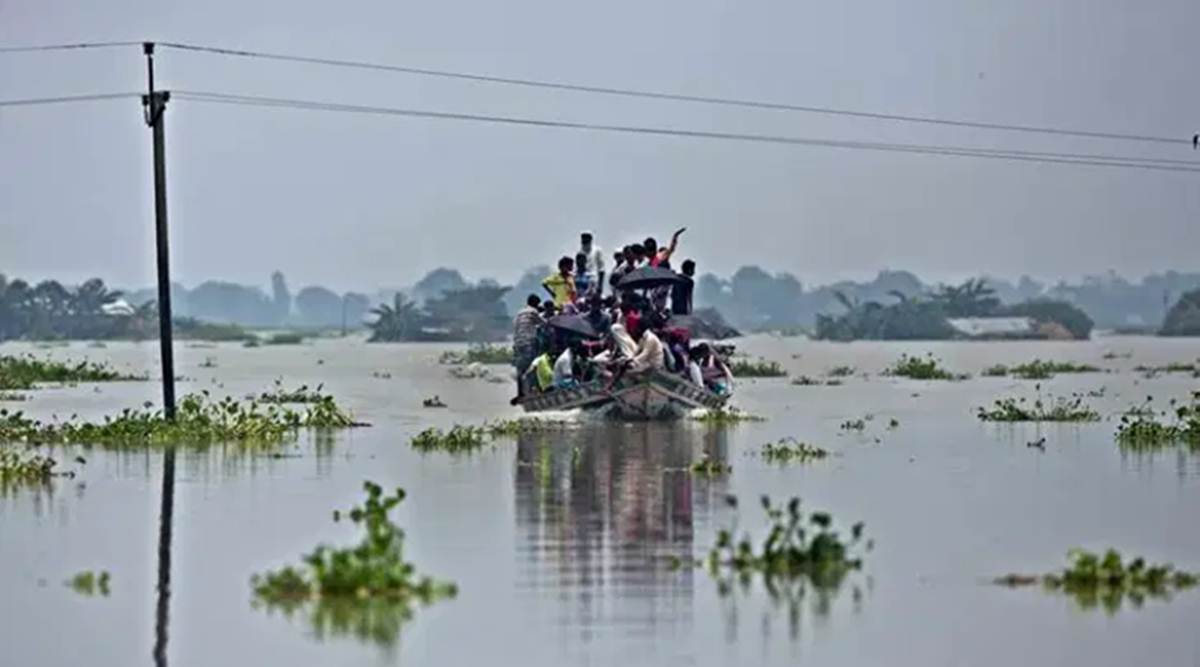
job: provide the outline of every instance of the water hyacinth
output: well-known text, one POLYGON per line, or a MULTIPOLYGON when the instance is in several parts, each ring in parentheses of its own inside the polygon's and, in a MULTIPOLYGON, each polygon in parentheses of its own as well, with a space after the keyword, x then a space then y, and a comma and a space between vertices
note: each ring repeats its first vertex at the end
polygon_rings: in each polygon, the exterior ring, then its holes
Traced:
POLYGON ((911 356, 903 353, 901 358, 891 367, 884 371, 884 375, 920 380, 964 380, 970 377, 964 374, 955 374, 941 367, 939 360, 930 354, 925 357, 911 356))
POLYGON ((1117 612, 1125 599, 1129 599, 1135 608, 1140 607, 1147 598, 1168 600, 1173 593, 1192 588, 1200 584, 1200 575, 1178 570, 1171 564, 1148 564, 1141 556, 1125 562, 1116 550, 1108 549, 1102 556, 1082 549, 1074 549, 1068 552, 1068 566, 1059 572, 1040 575, 1009 574, 994 580, 996 584, 1010 587, 1027 586, 1040 584, 1047 592, 1060 592, 1072 596, 1082 609, 1094 609, 1099 603, 1110 613, 1117 612))
POLYGON ((776 442, 763 444, 758 453, 765 461, 776 464, 801 463, 823 459, 829 456, 829 452, 823 448, 807 443, 801 442, 791 438, 786 438, 776 442))
POLYGON ((54 472, 57 462, 50 457, 36 454, 24 455, 17 450, 4 448, 0 450, 0 483, 45 483, 58 473, 54 472))
POLYGON ((1099 421, 1101 417, 1099 413, 1084 403, 1082 395, 1076 394, 1069 398, 1061 397, 1052 397, 1048 402, 1043 400, 1040 394, 1030 403, 1025 397, 996 399, 991 408, 977 407, 977 416, 981 421, 1000 422, 1088 422, 1099 421))
POLYGON ((98 594, 106 598, 110 593, 110 585, 111 579, 110 574, 106 571, 95 572, 91 571, 83 571, 78 573, 65 583, 70 588, 78 594, 90 597, 98 594))
POLYGON ((753 361, 739 358, 731 361, 730 370, 736 378, 760 378, 783 377, 788 375, 787 371, 777 362, 760 359, 753 361))
POLYGON ((709 409, 691 418, 696 421, 709 425, 721 426, 735 424, 743 422, 752 422, 765 421, 765 418, 742 411, 735 408, 723 408, 721 409, 709 409))
POLYGON ((306 384, 294 389, 285 389, 281 379, 276 379, 271 390, 261 393, 255 400, 265 403, 319 403, 329 396, 321 392, 324 384, 319 384, 314 388, 310 390, 306 384))
POLYGON ((397 489, 390 495, 385 494, 379 485, 368 481, 363 484, 367 497, 362 505, 354 507, 344 514, 364 532, 357 546, 337 548, 321 544, 302 559, 302 564, 255 576, 250 580, 257 601, 268 604, 293 603, 319 599, 348 601, 382 599, 405 604, 417 603, 426 604, 445 597, 452 597, 458 592, 455 584, 436 581, 426 576, 418 576, 412 563, 405 560, 403 551, 405 535, 403 530, 391 520, 389 514, 405 497, 404 489, 397 489))
POLYGON ((50 359, 40 359, 30 355, 15 356, 9 355, 0 355, 0 390, 28 390, 40 383, 107 382, 118 381, 139 381, 146 380, 147 376, 137 376, 121 373, 103 364, 85 361, 73 362, 62 362, 50 359))
POLYGON ((410 443, 413 448, 421 452, 440 451, 459 453, 473 451, 483 446, 486 442, 486 433, 483 427, 458 425, 456 424, 447 431, 431 427, 424 430, 414 436, 410 443))
POLYGON ((1022 379, 1047 379, 1061 373, 1086 373, 1101 372, 1100 368, 1091 365, 1068 362, 1044 361, 1035 358, 1033 361, 1010 367, 1003 365, 996 365, 985 370, 983 375, 992 376, 1011 376, 1022 379))
POLYGON ((1170 400, 1169 409, 1160 412, 1153 409, 1152 405, 1153 399, 1149 396, 1143 405, 1132 408, 1122 415, 1117 428, 1116 438, 1119 445, 1124 448, 1139 450, 1155 449, 1179 445, 1185 445, 1192 449, 1200 449, 1200 390, 1192 393, 1190 403, 1181 404, 1174 400, 1170 400))
POLYGON ((732 466, 726 463, 716 459, 710 458, 707 454, 703 454, 699 460, 690 467, 691 472, 697 475, 705 477, 714 477, 729 474, 732 470, 732 466))
POLYGON ((445 351, 439 358, 439 363, 451 365, 464 365, 474 363, 489 365, 512 365, 514 357, 512 347, 483 343, 476 345, 471 345, 465 352, 455 351, 445 351))
POLYGON ((98 423, 81 421, 72 418, 65 421, 46 423, 26 417, 23 413, 0 409, 0 442, 21 442, 41 444, 75 444, 132 447, 171 443, 204 444, 231 442, 277 443, 286 439, 302 429, 338 429, 363 426, 338 406, 332 397, 326 396, 302 412, 275 404, 263 404, 257 401, 241 402, 229 397, 216 401, 205 391, 186 396, 178 402, 175 421, 168 421, 160 410, 127 409, 98 423))

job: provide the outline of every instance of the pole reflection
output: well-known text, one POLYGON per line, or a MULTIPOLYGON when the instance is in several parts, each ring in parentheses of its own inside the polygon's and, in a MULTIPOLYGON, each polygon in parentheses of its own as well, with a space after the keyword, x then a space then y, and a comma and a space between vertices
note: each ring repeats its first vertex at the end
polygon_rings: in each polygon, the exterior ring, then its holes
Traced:
POLYGON ((175 474, 175 447, 169 444, 163 454, 163 469, 157 562, 158 566, 156 610, 155 617, 155 641, 153 649, 153 657, 156 667, 166 667, 168 660, 167 652, 168 638, 172 540, 175 474))

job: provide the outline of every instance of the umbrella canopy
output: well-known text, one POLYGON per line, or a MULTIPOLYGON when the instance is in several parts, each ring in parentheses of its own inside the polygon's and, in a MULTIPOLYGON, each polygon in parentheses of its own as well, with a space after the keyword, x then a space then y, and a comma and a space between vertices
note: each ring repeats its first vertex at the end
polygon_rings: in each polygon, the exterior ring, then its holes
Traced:
POLYGON ((672 270, 661 267, 644 266, 629 272, 620 279, 616 286, 621 289, 639 289, 652 288, 677 284, 683 279, 672 270))
POLYGON ((591 324, 585 316, 577 314, 562 314, 551 318, 546 322, 552 327, 591 338, 595 338, 601 335, 591 324))

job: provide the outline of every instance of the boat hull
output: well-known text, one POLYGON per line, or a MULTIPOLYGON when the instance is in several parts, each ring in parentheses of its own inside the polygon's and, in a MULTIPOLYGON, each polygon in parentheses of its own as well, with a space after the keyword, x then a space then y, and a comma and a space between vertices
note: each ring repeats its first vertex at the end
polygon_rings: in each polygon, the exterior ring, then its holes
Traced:
POLYGON ((527 412, 580 409, 599 412, 615 419, 631 421, 676 419, 695 409, 718 409, 724 406, 727 399, 678 377, 660 373, 623 379, 607 390, 599 381, 567 389, 558 389, 526 398, 517 403, 527 412))

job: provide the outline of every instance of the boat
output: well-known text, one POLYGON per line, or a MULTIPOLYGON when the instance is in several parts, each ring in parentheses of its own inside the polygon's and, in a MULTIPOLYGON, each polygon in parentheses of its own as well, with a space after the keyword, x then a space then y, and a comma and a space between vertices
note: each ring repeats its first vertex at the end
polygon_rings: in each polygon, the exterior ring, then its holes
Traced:
POLYGON ((610 387, 601 379, 570 388, 561 388, 523 398, 516 402, 527 412, 557 411, 579 409, 618 419, 631 421, 677 419, 696 409, 722 409, 729 398, 697 386, 681 377, 661 372, 623 377, 610 387))

